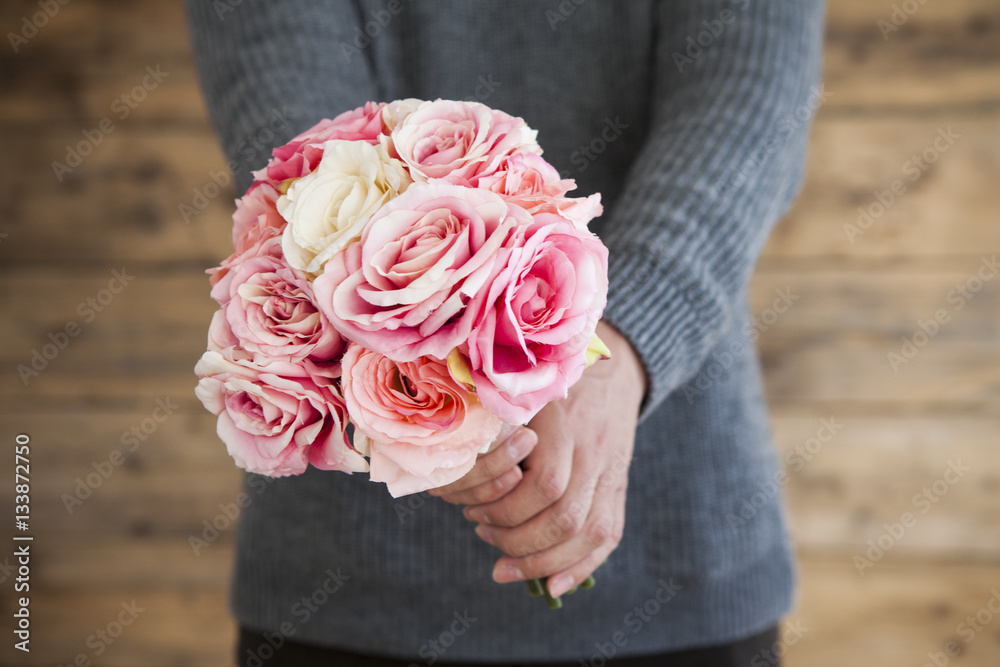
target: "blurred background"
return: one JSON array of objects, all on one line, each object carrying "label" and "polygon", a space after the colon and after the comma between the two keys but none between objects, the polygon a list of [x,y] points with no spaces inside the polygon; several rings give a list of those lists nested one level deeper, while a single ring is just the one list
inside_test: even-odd
[{"label": "blurred background", "polygon": [[[753,291],[774,431],[786,465],[785,482],[801,569],[801,596],[779,648],[790,667],[1000,665],[1000,218],[1000,4],[995,0],[830,0],[825,72],[803,196],[774,234],[758,266]],[[3,440],[1,505],[8,516],[14,505],[12,452],[18,432],[31,436],[31,656],[13,650],[10,629],[16,571],[11,540],[0,549],[3,665],[91,664],[129,667],[231,664],[235,628],[225,606],[240,474],[214,434],[215,422],[193,395],[193,365],[203,350],[213,306],[204,270],[229,254],[233,188],[200,97],[179,1],[7,0],[0,11],[0,138],[0,341],[0,432]],[[3,534],[16,533],[5,516]]]}]

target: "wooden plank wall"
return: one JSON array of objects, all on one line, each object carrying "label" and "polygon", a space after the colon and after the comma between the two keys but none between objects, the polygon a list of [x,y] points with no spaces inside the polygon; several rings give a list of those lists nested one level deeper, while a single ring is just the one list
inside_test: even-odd
[{"label": "wooden plank wall", "polygon": [[[921,666],[953,640],[959,665],[1000,665],[1000,621],[986,607],[1000,585],[1000,345],[1000,280],[974,281],[977,270],[1000,249],[1000,9],[995,0],[908,1],[830,0],[824,102],[814,129],[807,182],[799,202],[774,233],[752,283],[755,308],[767,325],[760,342],[776,438],[788,464],[787,492],[801,561],[801,601],[790,619],[809,629],[784,649],[789,666]],[[228,253],[231,190],[217,197],[188,224],[177,210],[224,165],[200,99],[178,2],[71,0],[16,55],[9,43],[0,48],[0,215],[3,317],[0,322],[0,430],[6,443],[19,431],[33,434],[34,648],[29,661],[0,645],[1,664],[69,664],[79,653],[95,658],[86,639],[133,599],[147,611],[95,661],[96,665],[228,665],[234,632],[224,601],[233,541],[231,529],[196,557],[186,540],[238,492],[240,475],[215,437],[213,420],[193,397],[193,368],[213,309],[201,271]],[[69,512],[62,498],[118,448],[131,428],[150,431],[86,500]],[[58,182],[50,165],[107,117],[115,127],[80,165]],[[15,369],[73,321],[80,330],[38,376],[22,382]],[[124,119],[109,105],[140,82],[148,65],[170,74]],[[916,522],[861,574],[855,560],[907,511]],[[890,357],[940,310],[948,319],[912,358],[893,367]],[[17,0],[0,8],[0,35],[22,30],[21,17],[38,11],[35,1]],[[950,131],[954,142],[916,175],[906,163]],[[916,11],[885,37],[878,26],[904,5]],[[796,302],[777,318],[766,311],[781,290],[791,290]],[[882,212],[873,204],[899,178],[907,190]],[[133,277],[119,294],[105,293],[115,269]],[[151,421],[158,399],[178,405],[162,423]],[[979,612],[982,629],[970,635],[960,623]],[[952,463],[967,467],[952,485],[942,481]],[[1,569],[5,617],[10,603],[7,576]],[[877,213],[860,227],[858,207]],[[2,487],[0,506],[12,505],[9,486]],[[978,290],[958,300],[957,286]]]}]

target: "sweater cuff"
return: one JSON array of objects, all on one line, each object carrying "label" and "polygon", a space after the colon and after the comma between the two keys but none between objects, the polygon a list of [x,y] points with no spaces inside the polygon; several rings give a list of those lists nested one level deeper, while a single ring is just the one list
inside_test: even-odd
[{"label": "sweater cuff", "polygon": [[661,250],[640,245],[618,245],[610,249],[608,266],[609,286],[608,301],[602,319],[620,332],[630,342],[646,371],[647,388],[639,416],[640,422],[663,400],[689,378],[684,376],[686,365],[681,360],[706,356],[719,332],[725,330],[729,315],[724,305],[726,301],[721,289],[715,289],[709,277],[696,275],[681,257]]}]

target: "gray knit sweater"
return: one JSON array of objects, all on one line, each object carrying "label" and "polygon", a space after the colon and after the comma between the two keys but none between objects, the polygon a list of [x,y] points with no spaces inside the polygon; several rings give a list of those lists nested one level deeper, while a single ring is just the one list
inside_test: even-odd
[{"label": "gray knit sweater", "polygon": [[300,641],[423,662],[572,660],[653,653],[738,640],[776,623],[793,602],[794,574],[755,347],[746,293],[754,263],[772,227],[789,206],[801,182],[808,129],[821,67],[822,0],[489,0],[293,0],[188,0],[188,11],[196,56],[210,112],[241,190],[274,147],[316,122],[371,100],[418,98],[475,99],[523,118],[536,129],[547,159],[579,184],[578,195],[602,192],[606,213],[591,225],[610,249],[610,296],[605,318],[631,340],[651,379],[630,469],[624,540],[597,574],[597,588],[567,598],[564,610],[551,611],[519,584],[495,585],[490,572],[499,552],[479,540],[458,508],[425,494],[395,500],[365,476],[317,471],[277,480],[247,475],[249,504],[240,518],[231,605],[239,623]]}]

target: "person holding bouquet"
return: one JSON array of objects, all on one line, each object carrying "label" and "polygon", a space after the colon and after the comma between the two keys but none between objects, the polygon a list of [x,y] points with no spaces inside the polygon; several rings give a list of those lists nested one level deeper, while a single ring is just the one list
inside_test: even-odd
[{"label": "person holding bouquet", "polygon": [[[323,469],[355,465],[320,457],[302,474],[276,478],[247,473],[248,504],[239,520],[231,607],[241,628],[239,665],[327,664],[774,665],[781,661],[777,625],[793,603],[795,576],[764,401],[746,291],[752,269],[771,228],[790,205],[801,185],[808,128],[820,71],[823,3],[734,0],[445,1],[187,0],[191,32],[208,107],[242,194],[276,149],[320,121],[371,102],[419,98],[479,101],[535,127],[547,161],[584,194],[601,192],[604,214],[588,224],[607,247],[607,303],[596,331],[610,357],[586,368],[574,385],[556,375],[540,386],[555,397],[522,427],[508,429],[457,478],[429,490],[391,495],[364,475],[341,475]],[[365,281],[361,246],[329,259],[305,240],[282,252],[297,274],[263,256],[212,279],[220,303],[243,289],[257,289],[264,275],[345,305],[338,286],[302,283],[301,275],[339,275],[338,285]],[[410,146],[400,131],[394,149],[409,172],[379,174],[386,187],[401,190],[422,172],[420,136]],[[511,583],[541,579],[554,599],[586,584],[595,571],[600,584],[551,611]],[[358,349],[344,354],[345,377],[360,382],[383,362]],[[297,193],[277,178],[270,186],[283,219],[294,225]],[[327,353],[338,344],[322,330],[308,344]],[[223,347],[232,327],[213,321],[213,342]],[[263,347],[269,342],[244,321],[240,335]],[[428,190],[398,197],[417,212]],[[239,372],[220,357],[205,373]],[[292,120],[276,133],[268,127],[276,112]],[[339,330],[367,335],[345,315]],[[435,342],[413,337],[398,344],[433,348]],[[323,395],[322,381],[308,390]]]}]

